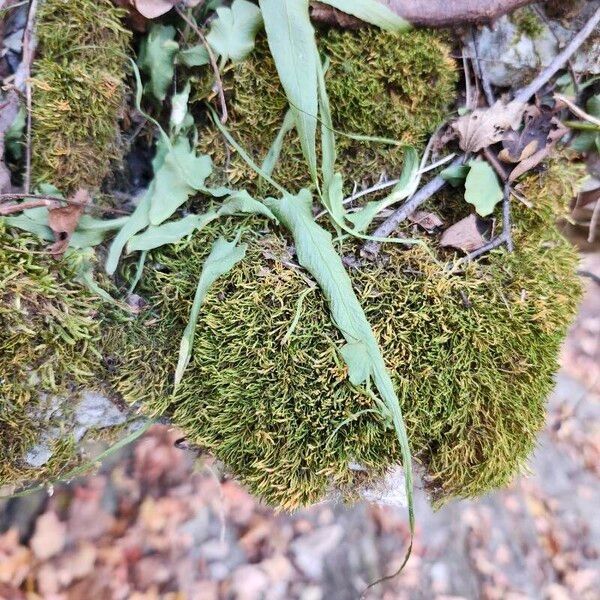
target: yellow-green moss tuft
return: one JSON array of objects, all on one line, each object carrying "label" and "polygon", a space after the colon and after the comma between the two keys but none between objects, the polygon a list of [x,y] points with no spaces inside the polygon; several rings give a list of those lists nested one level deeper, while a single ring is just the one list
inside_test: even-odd
[{"label": "yellow-green moss tuft", "polygon": [[[265,232],[263,223],[254,220],[246,223],[247,258],[211,290],[201,313],[191,365],[175,397],[170,394],[180,336],[186,323],[196,283],[213,231],[152,256],[154,268],[143,280],[152,308],[138,323],[125,351],[120,347],[114,383],[128,401],[139,401],[150,411],[167,415],[196,443],[217,454],[253,492],[275,506],[292,508],[320,500],[330,486],[351,487],[355,479],[347,463],[357,461],[379,473],[399,458],[394,435],[374,411],[372,399],[347,383],[345,368],[335,349],[342,343],[318,289],[307,291],[306,275],[293,266],[293,257],[281,232]],[[413,452],[426,470],[429,487],[441,502],[454,496],[473,496],[507,483],[518,471],[533,447],[544,419],[544,401],[552,386],[559,346],[575,310],[580,289],[575,272],[578,255],[554,228],[555,204],[565,199],[558,168],[524,184],[535,208],[515,207],[515,254],[500,249],[462,273],[446,273],[421,249],[390,248],[385,264],[351,272],[355,288],[380,341],[402,403]],[[297,312],[301,315],[295,330],[287,334]]]},{"label": "yellow-green moss tuft", "polygon": [[[326,77],[335,128],[343,132],[391,138],[403,143],[422,146],[428,136],[444,119],[447,108],[455,97],[456,71],[447,47],[436,33],[425,31],[413,31],[403,34],[386,33],[375,29],[364,29],[358,32],[329,31],[318,37],[319,49],[331,60]],[[230,101],[231,119],[229,126],[234,136],[256,161],[262,162],[282,123],[287,105],[265,40],[258,43],[255,53],[247,60],[233,67],[227,81],[232,96]],[[401,149],[379,144],[353,141],[338,134],[341,168],[348,183],[377,180],[383,169],[396,175],[401,166],[403,153]],[[227,171],[220,174],[232,183],[249,187],[257,176],[236,154],[229,162],[222,137],[215,129],[201,129],[200,140],[201,148],[213,155],[216,165]],[[296,133],[288,134],[280,162],[274,173],[274,179],[293,191],[311,183]]]},{"label": "yellow-green moss tuft", "polygon": [[40,256],[41,245],[28,234],[11,235],[0,223],[0,485],[16,483],[35,471],[36,480],[60,472],[75,456],[65,450],[73,446],[64,440],[57,442],[61,450],[44,469],[27,469],[23,462],[24,454],[47,424],[43,415],[47,397],[55,395],[68,395],[80,384],[91,384],[101,362],[99,349],[101,322],[98,316],[100,301],[75,282],[75,266],[67,260],[57,263],[53,258]]},{"label": "yellow-green moss tuft", "polygon": [[123,109],[125,91],[124,78],[128,71],[126,55],[130,34],[120,23],[124,13],[109,0],[47,0],[41,3],[37,28],[40,57],[34,63],[33,100],[32,172],[36,183],[52,183],[67,194],[80,187],[97,188],[107,173],[110,161],[117,156],[117,123]]}]

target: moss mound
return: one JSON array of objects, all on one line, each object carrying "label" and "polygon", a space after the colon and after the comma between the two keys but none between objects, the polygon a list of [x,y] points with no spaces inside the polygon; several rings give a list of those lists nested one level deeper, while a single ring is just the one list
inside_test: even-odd
[{"label": "moss mound", "polygon": [[[275,506],[293,508],[320,500],[331,485],[350,488],[358,483],[347,463],[357,461],[379,473],[399,457],[393,433],[375,412],[368,393],[350,386],[336,349],[341,341],[318,290],[309,288],[305,275],[293,265],[293,255],[279,231],[264,232],[265,223],[249,221],[245,236],[250,248],[246,260],[212,289],[201,313],[192,362],[177,395],[170,395],[179,339],[186,322],[200,269],[214,231],[152,256],[156,268],[143,279],[152,308],[136,326],[129,351],[121,352],[116,385],[128,401],[139,401],[154,412],[168,415],[190,438],[220,457],[251,490]],[[401,400],[413,451],[425,469],[430,488],[441,502],[453,496],[473,496],[507,483],[531,451],[544,420],[544,400],[551,389],[559,345],[576,307],[580,287],[575,274],[577,255],[554,227],[555,207],[571,196],[563,165],[527,183],[528,197],[536,202],[533,210],[515,206],[515,254],[500,250],[461,274],[446,273],[422,250],[391,249],[385,264],[352,273],[354,285],[378,336]],[[295,328],[291,327],[297,313],[301,316]]]},{"label": "moss mound", "polygon": [[32,172],[36,183],[51,183],[68,194],[80,187],[97,188],[108,171],[110,160],[117,156],[117,122],[124,105],[124,75],[128,72],[126,55],[130,34],[120,23],[124,13],[109,0],[45,0],[40,7],[37,30],[40,57],[34,65],[33,100]]},{"label": "moss mound", "polygon": [[[69,395],[78,384],[91,384],[101,362],[99,348],[101,325],[98,315],[101,302],[76,283],[76,255],[59,263],[52,258],[39,256],[40,242],[25,234],[11,235],[0,223],[0,485],[13,484],[28,476],[28,470],[22,462],[25,453],[37,437],[46,420],[43,416],[47,397],[54,395]],[[73,448],[70,440],[57,441],[53,460],[42,469],[32,469],[36,479],[55,476],[73,459]]]},{"label": "moss mound", "polygon": [[[444,119],[447,108],[454,98],[457,75],[449,50],[438,34],[426,31],[413,31],[402,34],[385,33],[368,27],[358,32],[342,32],[331,30],[319,36],[319,49],[331,60],[326,77],[335,128],[342,132],[390,138],[406,144],[422,145],[428,136]],[[262,39],[251,58],[233,67],[229,77],[231,119],[228,125],[236,138],[258,163],[262,162],[283,121],[287,106],[266,41]],[[390,174],[396,174],[402,165],[403,149],[372,143],[357,142],[338,134],[340,157],[347,183],[377,181],[384,165]],[[236,154],[229,161],[222,137],[215,129],[201,130],[200,143],[203,150],[213,155],[216,164],[225,170],[220,174],[232,183],[249,187],[257,176]],[[280,161],[274,172],[274,178],[293,192],[311,183],[295,131],[287,135]]]}]

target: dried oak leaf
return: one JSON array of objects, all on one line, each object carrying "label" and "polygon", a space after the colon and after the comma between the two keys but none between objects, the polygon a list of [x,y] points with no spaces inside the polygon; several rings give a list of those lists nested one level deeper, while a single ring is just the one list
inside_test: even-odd
[{"label": "dried oak leaf", "polygon": [[71,237],[75,230],[86,205],[92,201],[89,193],[86,189],[80,188],[71,199],[73,203],[66,206],[50,209],[48,213],[48,223],[55,236],[55,242],[50,248],[50,252],[55,256],[61,256],[66,251]]},{"label": "dried oak leaf", "polygon": [[520,127],[525,106],[521,103],[513,101],[505,105],[499,99],[492,107],[476,109],[470,113],[459,118],[451,125],[458,136],[460,148],[466,152],[477,152],[495,143],[502,141],[507,130],[512,129],[516,130]]},{"label": "dried oak leaf", "polygon": [[475,214],[471,214],[448,228],[442,235],[440,242],[441,247],[452,247],[460,250],[466,253],[472,252],[480,248],[487,243],[484,234],[488,228],[488,223],[478,218]]}]

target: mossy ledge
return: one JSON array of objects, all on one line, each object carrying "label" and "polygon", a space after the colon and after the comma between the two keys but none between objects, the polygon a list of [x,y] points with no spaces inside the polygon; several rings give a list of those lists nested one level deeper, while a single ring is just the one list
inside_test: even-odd
[{"label": "mossy ledge", "polygon": [[[167,415],[194,442],[217,454],[250,489],[272,505],[289,509],[319,501],[333,487],[351,490],[358,484],[348,462],[357,461],[378,475],[400,459],[393,433],[373,410],[373,401],[364,391],[349,386],[344,365],[337,352],[341,340],[318,289],[309,290],[301,303],[299,299],[308,288],[305,275],[296,267],[284,236],[260,220],[247,222],[244,237],[250,245],[246,259],[212,289],[202,309],[192,361],[181,386],[173,397],[171,387],[179,338],[185,326],[199,272],[215,229],[168,250],[154,253],[142,289],[152,307],[129,334],[126,351],[119,340],[115,385],[128,401],[138,401],[151,412]],[[390,249],[385,264],[351,272],[354,286],[379,339],[401,401],[414,454],[425,470],[428,486],[437,501],[478,495],[510,481],[533,449],[544,420],[545,400],[552,387],[559,346],[576,308],[580,287],[575,272],[578,256],[553,225],[557,209],[572,193],[562,165],[525,182],[528,196],[535,208],[515,207],[514,238],[517,251],[512,254],[500,249],[462,273],[445,273],[422,249]],[[288,332],[298,310],[301,316],[292,334]],[[231,234],[231,225],[219,230]]]},{"label": "mossy ledge", "polygon": [[[423,30],[397,34],[367,28],[356,32],[343,32],[332,30],[321,33],[318,38],[319,49],[329,60],[326,79],[334,126],[342,134],[337,135],[339,158],[344,167],[344,177],[348,185],[374,182],[385,171],[392,176],[397,175],[402,166],[403,149],[378,143],[353,141],[342,133],[349,133],[389,138],[402,143],[422,147],[431,133],[444,121],[448,108],[455,96],[457,72],[448,47],[438,33]],[[265,157],[283,122],[288,105],[265,39],[261,39],[249,59],[232,67],[225,81],[230,93],[230,121],[228,125],[239,142],[259,164]],[[229,161],[222,136],[215,128],[209,127],[200,130],[200,148],[213,156],[218,175],[225,181],[253,189],[257,180],[256,174],[235,152]],[[297,134],[293,131],[287,135],[280,160],[273,174],[274,179],[293,192],[310,184],[310,177],[306,168]],[[202,99],[208,91],[204,80],[196,86],[196,97]]]},{"label": "mossy ledge", "polygon": [[67,194],[81,187],[97,189],[108,172],[110,161],[118,156],[118,120],[123,110],[126,89],[124,79],[128,71],[127,55],[130,34],[121,24],[124,13],[109,0],[46,0],[40,4],[37,31],[40,57],[34,62],[33,101],[32,171],[35,184],[51,183]]}]

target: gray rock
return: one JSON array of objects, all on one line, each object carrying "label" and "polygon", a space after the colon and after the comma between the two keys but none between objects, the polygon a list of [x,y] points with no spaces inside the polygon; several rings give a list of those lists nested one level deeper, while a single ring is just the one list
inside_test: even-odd
[{"label": "gray rock", "polygon": [[[483,27],[478,35],[478,52],[487,76],[492,84],[502,87],[517,88],[528,82],[542,69],[550,63],[581,27],[593,11],[600,5],[600,1],[587,2],[580,14],[567,23],[555,20],[539,21],[541,32],[532,37],[520,31],[512,16],[505,16],[498,19],[491,28]],[[594,35],[573,58],[572,63],[575,72],[593,75],[600,73],[600,35]],[[468,45],[470,36],[465,41]]]}]

